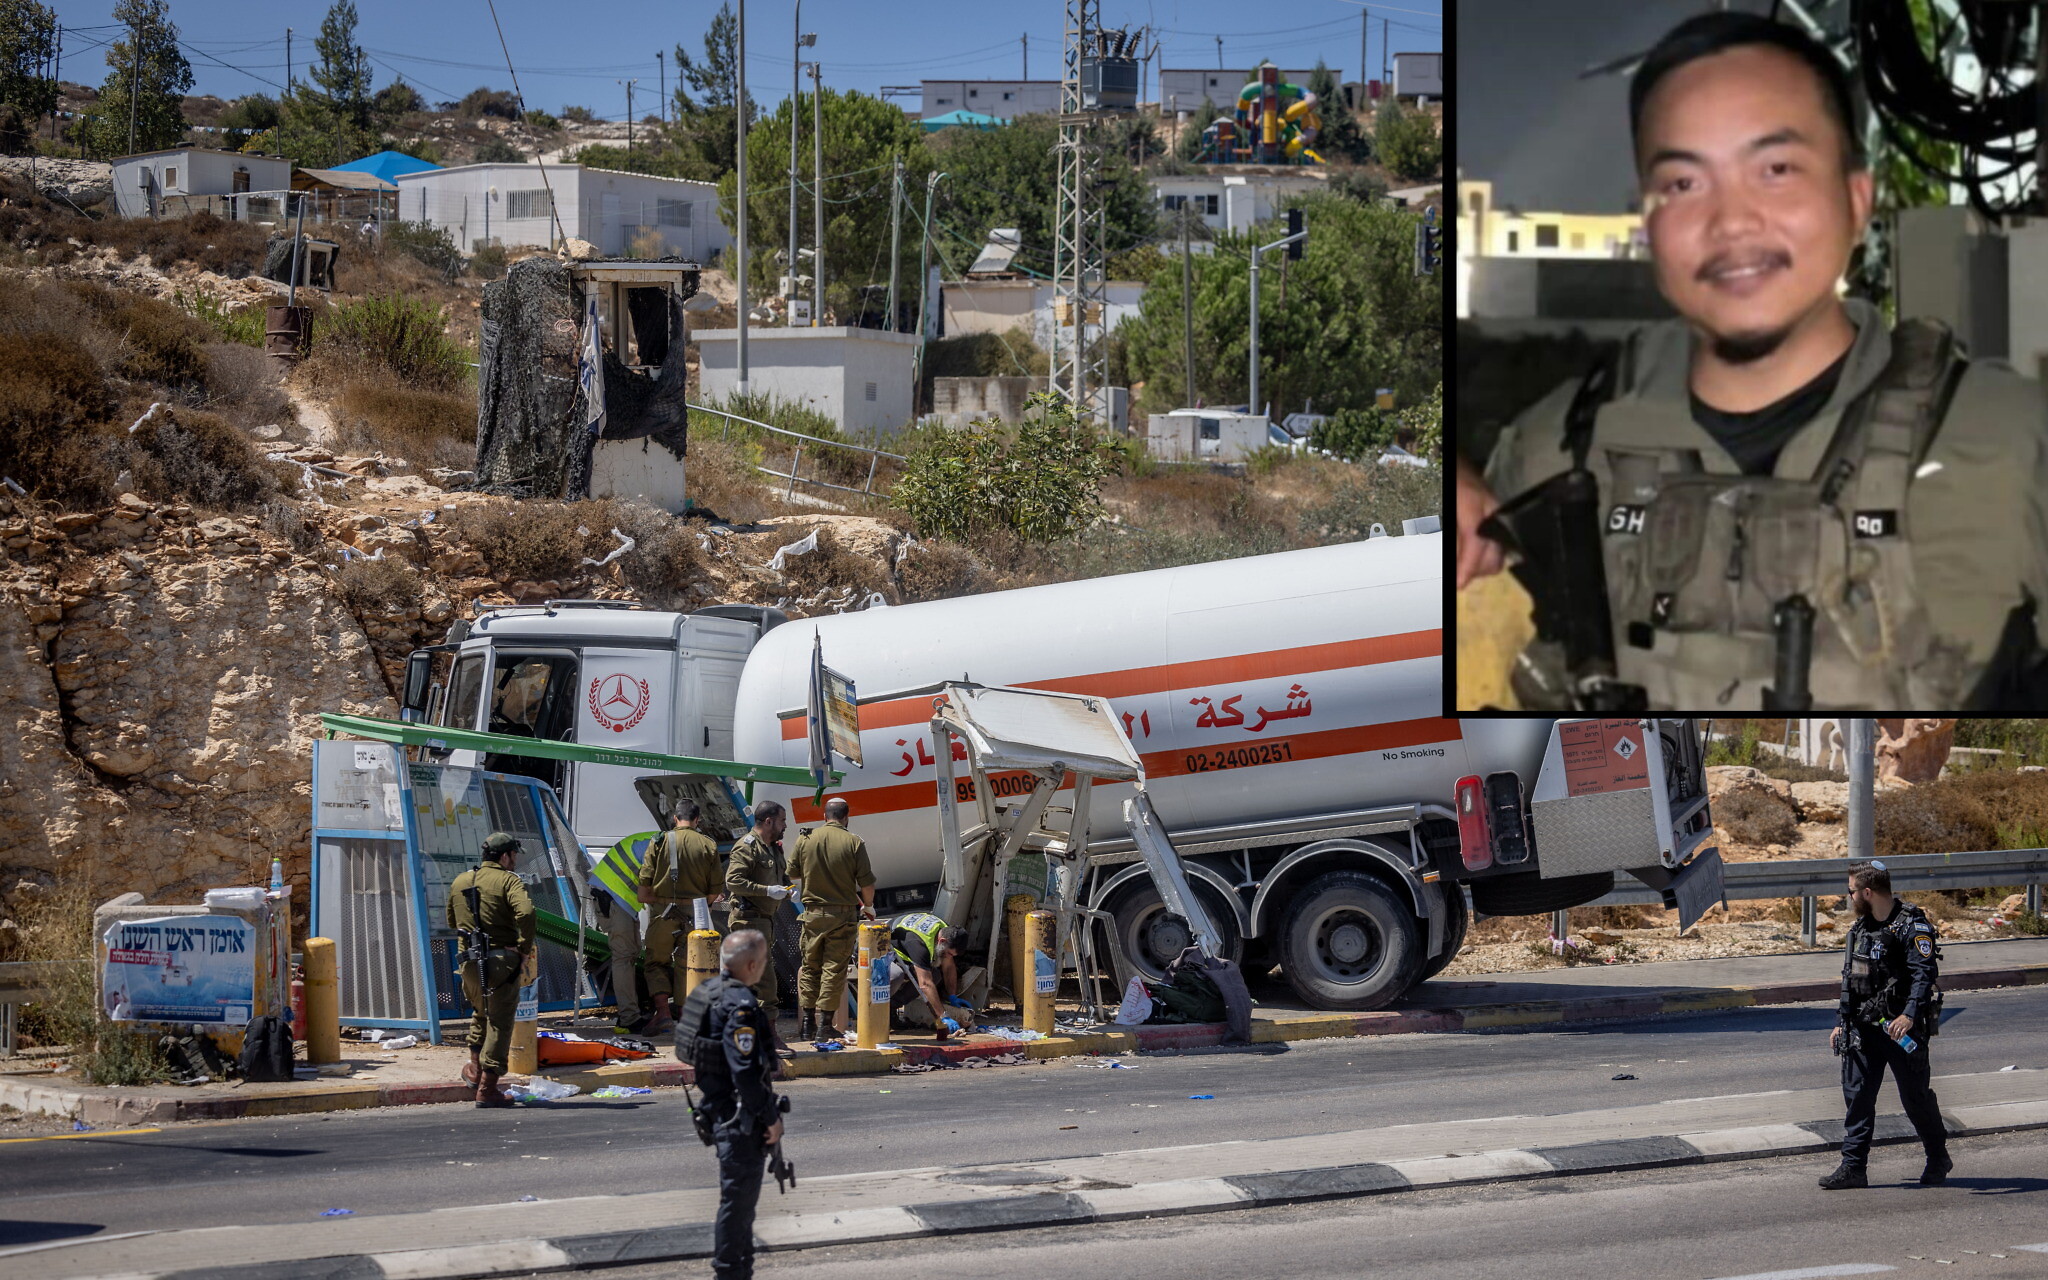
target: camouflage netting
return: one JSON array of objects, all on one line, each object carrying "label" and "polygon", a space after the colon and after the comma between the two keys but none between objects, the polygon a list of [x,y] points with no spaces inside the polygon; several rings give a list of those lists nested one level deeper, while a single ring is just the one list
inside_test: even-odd
[{"label": "camouflage netting", "polygon": [[[476,488],[526,497],[573,499],[587,496],[593,439],[583,430],[584,406],[577,377],[581,311],[568,266],[554,258],[532,257],[514,263],[504,279],[484,289],[479,384]],[[661,363],[658,377],[631,371],[608,346],[603,352],[606,412],[602,440],[652,439],[681,458],[686,450],[685,362],[666,358],[670,351],[681,354],[686,330],[680,295],[666,298],[664,288],[630,289],[627,310],[636,323],[643,363]],[[653,319],[667,310],[666,333]]]}]

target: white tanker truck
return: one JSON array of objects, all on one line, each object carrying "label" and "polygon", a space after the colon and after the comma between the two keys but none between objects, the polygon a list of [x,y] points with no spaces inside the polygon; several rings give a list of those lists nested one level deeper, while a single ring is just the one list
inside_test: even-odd
[{"label": "white tanker truck", "polygon": [[[880,697],[954,680],[1092,694],[1109,700],[1146,768],[1148,792],[1231,959],[1279,964],[1302,999],[1322,1009],[1377,1009],[1442,968],[1459,950],[1472,908],[1486,915],[1546,912],[1599,899],[1626,868],[1678,901],[1719,899],[1719,859],[1691,857],[1711,832],[1690,721],[1589,721],[1561,736],[1552,720],[1442,718],[1442,536],[1427,519],[1405,536],[790,622],[774,608],[723,605],[683,615],[584,601],[490,611],[432,650],[453,655],[445,683],[411,712],[443,725],[675,754],[801,766],[809,759],[804,718],[814,632],[828,662],[858,684],[863,765],[839,786],[870,849],[884,915],[931,905],[942,862],[929,696]],[[1114,954],[1154,976],[1192,940],[1186,923],[1166,912],[1132,841],[1097,841],[1084,901],[1114,918]],[[593,852],[649,825],[633,768],[455,752],[450,761],[539,776],[554,785],[579,839]],[[802,826],[823,818],[811,794],[764,786]],[[1618,762],[1633,787],[1588,790],[1589,769]],[[1125,788],[1111,788],[1093,812],[1119,813]],[[997,796],[1030,783],[993,776]]]}]

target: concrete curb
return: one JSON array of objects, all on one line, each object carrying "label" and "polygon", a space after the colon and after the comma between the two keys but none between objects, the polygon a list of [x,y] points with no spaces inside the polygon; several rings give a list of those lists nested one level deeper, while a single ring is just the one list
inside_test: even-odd
[{"label": "concrete curb", "polygon": [[[1597,1141],[1558,1147],[1497,1150],[1473,1154],[1063,1191],[1051,1189],[988,1199],[923,1203],[766,1218],[757,1223],[757,1249],[786,1250],[923,1237],[1190,1214],[1394,1193],[1461,1183],[1493,1183],[1827,1152],[1840,1145],[1841,1122],[1819,1121]],[[399,1251],[181,1271],[123,1280],[296,1280],[308,1277],[360,1280],[454,1280],[529,1271],[571,1271],[627,1264],[694,1260],[711,1256],[712,1224],[687,1223],[630,1231],[449,1248]],[[1955,1108],[1943,1117],[1952,1136],[1967,1136],[2048,1128],[2048,1100]],[[1916,1140],[1904,1116],[1880,1116],[1875,1141],[1887,1145]]]},{"label": "concrete curb", "polygon": [[[1655,1016],[1834,999],[1839,986],[1832,980],[1688,988],[1544,1001],[1358,1013],[1264,1012],[1254,1018],[1252,1044],[1266,1044],[1330,1038],[1481,1030]],[[90,1124],[128,1125],[466,1101],[471,1090],[460,1082],[392,1085],[338,1081],[308,1092],[182,1098],[175,1094],[117,1094],[50,1084],[0,1080],[0,1103],[28,1113],[62,1116]],[[1189,1024],[1097,1031],[1024,1042],[982,1042],[820,1052],[804,1046],[787,1067],[792,1078],[819,1078],[889,1073],[898,1063],[951,1062],[1015,1051],[1030,1060],[1216,1047],[1225,1044],[1227,1029],[1221,1024]],[[649,1060],[591,1068],[546,1070],[543,1074],[590,1091],[610,1085],[663,1088],[690,1083],[691,1070],[659,1055]],[[1944,974],[1942,988],[1948,992],[2048,984],[2048,963]]]}]

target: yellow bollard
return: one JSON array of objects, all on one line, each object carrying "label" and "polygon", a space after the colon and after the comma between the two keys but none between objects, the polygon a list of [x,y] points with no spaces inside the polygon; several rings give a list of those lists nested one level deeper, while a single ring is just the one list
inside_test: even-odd
[{"label": "yellow bollard", "polygon": [[507,1050],[508,1073],[532,1076],[538,1071],[537,1046],[537,986],[538,968],[537,953],[531,952],[524,957],[517,978],[520,990],[511,1040]]},{"label": "yellow bollard", "polygon": [[[856,1018],[857,1047],[874,1048],[888,1037],[890,994],[887,971],[876,974],[875,962],[878,956],[893,966],[888,927],[878,922],[864,922],[858,928],[858,998]],[[878,987],[874,980],[878,975],[884,979]]]},{"label": "yellow bollard", "polygon": [[1004,928],[1009,966],[1009,980],[1012,994],[1021,1015],[1023,1007],[1024,993],[1030,972],[1025,927],[1026,916],[1034,909],[1036,900],[1029,894],[1013,894],[1006,899]]},{"label": "yellow bollard", "polygon": [[687,939],[685,996],[701,982],[718,973],[721,935],[714,930],[692,930]]},{"label": "yellow bollard", "polygon": [[507,1056],[509,1074],[531,1076],[538,1071],[537,1046],[537,1021],[515,1021]]},{"label": "yellow bollard", "polygon": [[308,938],[304,948],[306,1049],[308,1062],[316,1064],[340,1061],[336,956],[334,941],[324,938]]},{"label": "yellow bollard", "polygon": [[1058,981],[1056,918],[1052,911],[1031,911],[1026,918],[1026,935],[1029,953],[1025,973],[1022,1022],[1025,1029],[1051,1035],[1055,1024],[1055,1003]]}]

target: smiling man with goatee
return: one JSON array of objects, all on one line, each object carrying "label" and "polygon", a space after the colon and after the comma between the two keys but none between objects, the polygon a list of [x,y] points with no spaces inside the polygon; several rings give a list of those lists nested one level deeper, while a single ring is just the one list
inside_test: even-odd
[{"label": "smiling man with goatee", "polygon": [[[1532,406],[1504,434],[1483,475],[1470,459],[1458,462],[1460,586],[1511,561],[1537,601],[1538,638],[1517,660],[1516,694],[1530,710],[2030,709],[2048,705],[2048,409],[2039,386],[2005,365],[1970,358],[1939,324],[1909,319],[1889,330],[1881,312],[1844,296],[1841,282],[1872,215],[1873,183],[1850,79],[1833,55],[1799,31],[1747,13],[1715,12],[1685,21],[1644,57],[1629,102],[1643,210],[1659,288],[1681,318],[1635,332],[1613,360]],[[1604,577],[1607,626],[1583,627],[1587,585]],[[1557,534],[1560,511],[1586,528]]]}]

